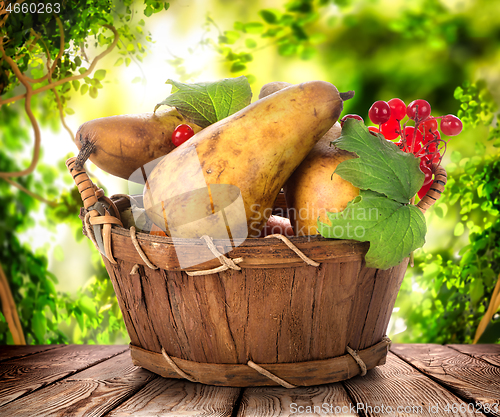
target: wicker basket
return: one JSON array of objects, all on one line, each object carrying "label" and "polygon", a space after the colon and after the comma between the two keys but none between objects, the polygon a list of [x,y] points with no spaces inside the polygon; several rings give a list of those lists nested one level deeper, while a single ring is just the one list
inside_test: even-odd
[{"label": "wicker basket", "polygon": [[[66,162],[81,192],[85,208],[82,216],[88,236],[94,239],[91,227],[102,227],[101,249],[106,267],[113,284],[131,342],[131,356],[135,364],[168,378],[182,378],[206,384],[238,387],[276,385],[288,387],[317,385],[345,380],[385,363],[390,341],[385,335],[396,298],[408,264],[408,259],[388,270],[366,268],[364,258],[369,244],[346,240],[325,239],[319,236],[284,238],[277,234],[267,238],[253,238],[242,241],[185,239],[182,243],[183,253],[192,258],[192,267],[181,270],[172,238],[140,233],[120,226],[119,213],[128,203],[127,198],[107,199],[90,181],[84,171],[73,170],[74,158]],[[419,207],[424,211],[438,198],[446,182],[445,169],[439,168],[432,188]],[[98,213],[95,204],[100,201],[105,208]],[[199,258],[212,260],[196,265]]]}]

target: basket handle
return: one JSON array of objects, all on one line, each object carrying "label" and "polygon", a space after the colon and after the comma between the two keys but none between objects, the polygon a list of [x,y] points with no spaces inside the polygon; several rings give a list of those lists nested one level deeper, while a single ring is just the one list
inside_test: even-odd
[{"label": "basket handle", "polygon": [[[97,249],[113,263],[116,264],[111,249],[111,226],[114,224],[123,227],[121,220],[119,211],[114,203],[109,198],[104,195],[104,191],[93,183],[84,169],[77,169],[75,165],[77,157],[73,157],[66,160],[66,165],[76,184],[80,193],[84,206],[87,211],[84,222],[85,229],[89,238],[92,240]],[[109,208],[114,213],[110,214]]]},{"label": "basket handle", "polygon": [[432,169],[434,173],[434,179],[433,183],[431,187],[424,197],[417,203],[417,207],[420,209],[423,214],[439,199],[442,193],[447,182],[447,174],[445,168],[442,166],[437,164],[433,164]]},{"label": "basket handle", "polygon": [[[75,167],[76,157],[71,157],[66,161],[66,165],[76,184],[82,198],[84,208],[88,210],[98,202],[98,198],[103,196],[104,194],[91,180],[84,169],[78,169]],[[97,195],[98,192],[101,191],[102,195]],[[97,211],[93,216],[98,215]]]}]

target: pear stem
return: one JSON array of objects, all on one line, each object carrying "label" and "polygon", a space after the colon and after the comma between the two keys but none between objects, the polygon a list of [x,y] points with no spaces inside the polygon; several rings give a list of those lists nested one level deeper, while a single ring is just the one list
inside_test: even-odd
[{"label": "pear stem", "polygon": [[339,93],[340,97],[343,101],[345,101],[354,97],[355,93],[353,90],[351,90],[347,92],[343,92]]}]

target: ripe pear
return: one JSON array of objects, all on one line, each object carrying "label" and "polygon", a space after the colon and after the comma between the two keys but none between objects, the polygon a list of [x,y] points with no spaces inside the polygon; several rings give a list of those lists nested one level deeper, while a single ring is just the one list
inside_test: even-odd
[{"label": "ripe pear", "polygon": [[340,212],[346,208],[347,203],[359,195],[359,189],[333,172],[340,162],[357,157],[355,154],[342,150],[330,145],[331,142],[339,137],[341,133],[341,125],[337,122],[316,144],[308,155],[287,181],[284,187],[284,191],[290,220],[296,236],[302,236],[318,234],[317,225],[318,216],[323,223],[331,224],[325,212]]},{"label": "ripe pear", "polygon": [[202,128],[189,122],[174,108],[156,112],[131,115],[122,115],[98,118],[82,124],[78,129],[75,142],[79,150],[85,148],[89,158],[96,166],[113,175],[126,179],[135,181],[132,175],[135,171],[151,161],[163,156],[173,150],[175,146],[172,142],[172,133],[179,124],[189,124],[197,134]]},{"label": "ripe pear", "polygon": [[336,87],[325,81],[311,81],[285,88],[265,98],[258,100],[236,113],[207,127],[161,159],[149,175],[144,188],[144,208],[153,222],[172,237],[197,238],[206,235],[216,238],[236,238],[257,237],[271,215],[274,202],[282,186],[318,141],[338,119],[343,107],[343,98],[351,98],[339,93]]},{"label": "ripe pear", "polygon": [[292,85],[291,83],[286,82],[274,81],[276,82],[271,82],[264,85],[261,89],[259,95],[259,99],[261,99],[282,89],[288,87]]}]

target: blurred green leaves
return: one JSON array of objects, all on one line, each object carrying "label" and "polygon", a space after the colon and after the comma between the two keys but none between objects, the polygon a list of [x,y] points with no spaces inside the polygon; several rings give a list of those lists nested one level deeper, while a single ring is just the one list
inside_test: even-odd
[{"label": "blurred green leaves", "polygon": [[[45,219],[37,224],[45,227],[47,234],[54,233],[57,225],[66,224],[78,240],[82,240],[81,224],[78,215],[82,202],[62,160],[56,167],[39,162],[33,174],[15,179],[18,184],[46,200],[51,200],[55,205],[42,205],[39,200],[0,179],[0,261],[5,272],[17,307],[27,343],[112,343],[118,339],[122,342],[128,339],[111,283],[99,255],[83,261],[90,265],[91,275],[86,285],[74,295],[59,291],[56,286],[57,278],[48,270],[47,247],[35,251],[28,243],[21,243],[18,236],[29,231],[36,223],[34,218],[42,209]],[[115,26],[120,36],[117,65],[128,65],[133,61],[140,62],[149,51],[148,44],[152,42],[150,34],[144,30],[145,23],[137,9],[153,14],[169,8],[169,2],[147,0],[143,1],[75,0],[62,9],[59,17],[64,33],[64,49],[59,59],[61,35],[56,17],[52,14],[29,15],[11,14],[0,30],[6,52],[19,67],[20,71],[34,79],[33,88],[43,87],[51,82],[64,80],[85,73],[89,67],[89,44],[101,51],[108,47],[114,40],[113,34],[103,24]],[[32,109],[41,126],[57,128],[61,124],[59,111],[72,115],[75,111],[67,105],[75,93],[96,98],[106,82],[107,69],[97,67],[93,74],[81,80],[71,80],[36,96],[32,100]],[[18,103],[0,106],[0,172],[18,171],[26,165],[26,154],[31,154],[31,129],[26,122],[23,107]],[[16,94],[21,83],[3,58],[0,62],[0,94],[3,99]],[[0,343],[13,343],[4,318],[0,315]],[[46,61],[53,63],[49,77],[43,78],[47,71]],[[65,254],[56,248],[55,257],[61,259]],[[72,280],[70,273],[64,279]]]},{"label": "blurred green leaves", "polygon": [[[465,156],[457,150],[451,151],[451,163],[447,164],[448,180],[444,194],[431,210],[430,214],[446,220],[452,224],[451,236],[447,239],[443,236],[443,247],[431,252],[424,250],[416,252],[416,268],[407,274],[395,305],[400,309],[397,315],[405,320],[407,331],[392,338],[398,342],[472,343],[477,327],[487,308],[500,271],[500,180],[500,160],[498,152],[492,144],[500,138],[492,124],[486,126],[490,131],[490,144],[485,137],[478,137],[474,156]],[[484,83],[466,83],[455,91],[455,98],[465,104],[477,99],[478,104],[470,112],[464,111],[462,118],[466,130],[483,125],[485,121],[490,121],[497,107]],[[500,341],[500,326],[493,319],[480,342],[492,343]]]}]

